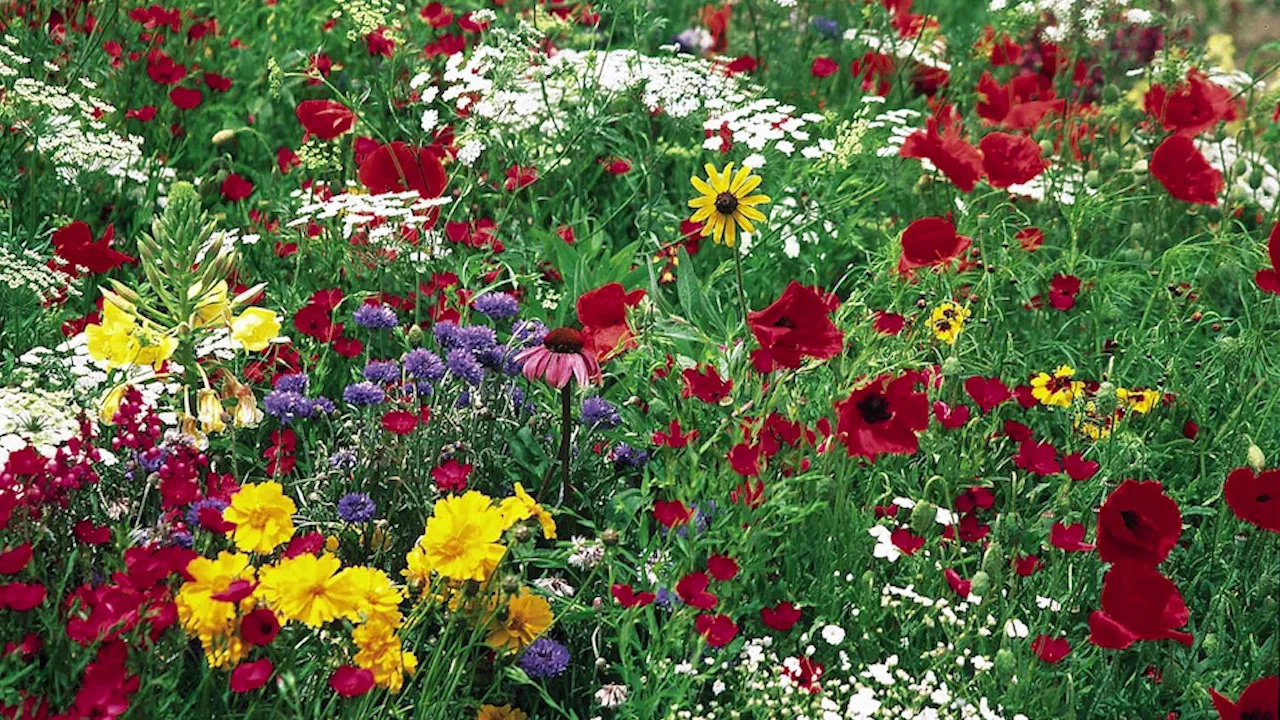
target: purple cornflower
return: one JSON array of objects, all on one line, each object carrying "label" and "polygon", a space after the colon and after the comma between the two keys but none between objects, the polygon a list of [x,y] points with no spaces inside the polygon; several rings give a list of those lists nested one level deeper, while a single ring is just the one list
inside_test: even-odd
[{"label": "purple cornflower", "polygon": [[529,347],[542,343],[548,331],[547,327],[538,320],[525,320],[515,324],[512,329],[512,342],[520,347]]},{"label": "purple cornflower", "polygon": [[443,348],[450,349],[457,346],[456,335],[458,328],[457,324],[452,321],[444,321],[438,322],[434,325],[433,332],[434,336],[438,344]]},{"label": "purple cornflower", "polygon": [[503,319],[516,316],[519,311],[519,303],[513,295],[503,292],[495,292],[493,293],[486,293],[476,297],[472,303],[472,307],[478,312],[492,319]]},{"label": "purple cornflower", "polygon": [[343,393],[343,400],[350,404],[358,406],[370,406],[382,403],[385,399],[385,394],[381,387],[366,381],[348,384]]},{"label": "purple cornflower", "polygon": [[405,370],[414,379],[421,380],[436,381],[444,377],[446,368],[439,356],[427,349],[419,348],[406,353],[402,358]]},{"label": "purple cornflower", "polygon": [[827,17],[817,16],[812,19],[811,23],[813,28],[821,34],[833,39],[839,39],[841,35],[840,27],[838,21]]},{"label": "purple cornflower", "polygon": [[501,346],[494,346],[483,351],[478,354],[478,361],[485,367],[497,371],[503,371],[507,360],[507,349]]},{"label": "purple cornflower", "polygon": [[368,522],[376,515],[376,505],[368,495],[361,493],[348,493],[338,500],[337,511],[339,518],[345,522],[355,524]]},{"label": "purple cornflower", "polygon": [[364,304],[353,313],[353,320],[359,325],[365,328],[379,330],[388,330],[398,327],[399,321],[393,309],[384,305],[378,305]]},{"label": "purple cornflower", "polygon": [[447,364],[450,372],[473,386],[479,385],[484,375],[484,369],[476,359],[471,350],[461,349],[450,350],[447,356]]},{"label": "purple cornflower", "polygon": [[137,459],[140,466],[148,473],[157,472],[163,464],[168,454],[163,447],[153,447],[138,455]]},{"label": "purple cornflower", "polygon": [[191,533],[183,530],[177,530],[170,535],[169,540],[172,545],[185,549],[191,549],[194,545],[194,540]]},{"label": "purple cornflower", "polygon": [[367,380],[380,383],[393,383],[398,381],[401,375],[399,363],[394,360],[370,360],[366,365],[363,371],[363,377]]},{"label": "purple cornflower", "polygon": [[354,450],[348,449],[341,449],[332,453],[328,459],[330,466],[336,469],[352,469],[356,466],[358,458]]},{"label": "purple cornflower", "polygon": [[454,336],[458,347],[470,350],[474,352],[482,352],[496,345],[496,332],[491,328],[480,324],[458,328]]},{"label": "purple cornflower", "polygon": [[309,385],[309,378],[307,374],[303,373],[281,375],[277,378],[274,385],[274,390],[285,392],[292,392],[302,394],[308,393]]},{"label": "purple cornflower", "polygon": [[614,448],[612,461],[616,471],[638,470],[644,467],[649,459],[648,451],[638,450],[625,443],[620,443]]},{"label": "purple cornflower", "polygon": [[563,645],[548,637],[543,637],[537,639],[527,647],[518,662],[519,666],[523,669],[530,678],[537,679],[554,678],[564,673],[570,663],[570,653]]},{"label": "purple cornflower", "polygon": [[195,502],[190,505],[185,517],[188,528],[198,527],[200,525],[199,516],[201,510],[208,509],[216,510],[220,514],[230,504],[222,499],[214,498],[207,498]]},{"label": "purple cornflower", "polygon": [[266,413],[278,419],[282,424],[287,425],[299,418],[305,419],[311,417],[315,411],[315,402],[296,391],[288,391],[274,390],[263,397],[263,408]]},{"label": "purple cornflower", "polygon": [[620,419],[616,407],[608,401],[598,396],[587,397],[582,403],[581,410],[581,421],[583,425],[593,429],[600,426],[612,428],[620,425]]},{"label": "purple cornflower", "polygon": [[678,605],[684,604],[676,593],[665,587],[659,587],[656,593],[655,602],[658,606],[662,607],[667,610],[673,610]]},{"label": "purple cornflower", "polygon": [[311,399],[312,407],[312,414],[318,413],[329,414],[334,412],[335,407],[332,401],[325,397],[320,396]]}]

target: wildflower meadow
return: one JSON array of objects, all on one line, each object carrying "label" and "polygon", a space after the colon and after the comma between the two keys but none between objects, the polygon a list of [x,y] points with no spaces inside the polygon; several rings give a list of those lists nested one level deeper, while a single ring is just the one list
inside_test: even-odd
[{"label": "wildflower meadow", "polygon": [[176,0],[0,0],[0,718],[390,718],[450,720],[1280,720],[1280,7],[1269,0]]}]

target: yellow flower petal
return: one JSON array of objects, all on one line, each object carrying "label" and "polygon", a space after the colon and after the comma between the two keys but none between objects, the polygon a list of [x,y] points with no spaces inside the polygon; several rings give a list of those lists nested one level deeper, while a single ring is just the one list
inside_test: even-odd
[{"label": "yellow flower petal", "polygon": [[754,221],[759,222],[765,221],[766,216],[758,210],[753,207],[744,205],[740,205],[737,210],[738,213]]},{"label": "yellow flower petal", "polygon": [[693,176],[691,179],[691,183],[696,190],[704,196],[708,196],[714,199],[717,193],[708,182],[697,176]]},{"label": "yellow flower petal", "polygon": [[739,193],[739,189],[751,174],[751,167],[743,166],[735,174],[729,187],[729,192],[738,195]]},{"label": "yellow flower petal", "polygon": [[741,184],[737,184],[732,188],[732,192],[739,197],[744,197],[756,189],[762,183],[762,177],[755,175],[751,175],[744,180]]},{"label": "yellow flower petal", "polygon": [[715,213],[714,206],[707,206],[698,210],[691,218],[691,222],[702,222],[712,217]]},{"label": "yellow flower petal", "polygon": [[771,202],[771,197],[764,195],[755,195],[739,199],[739,206],[744,205],[751,206]]},{"label": "yellow flower petal", "polygon": [[733,216],[733,220],[736,221],[737,225],[741,227],[744,232],[750,233],[754,233],[755,231],[754,225],[746,218],[742,212],[736,212]]}]

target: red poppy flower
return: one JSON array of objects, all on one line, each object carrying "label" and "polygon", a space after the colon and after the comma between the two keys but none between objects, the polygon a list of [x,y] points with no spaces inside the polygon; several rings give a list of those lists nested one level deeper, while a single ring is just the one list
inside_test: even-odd
[{"label": "red poppy flower", "polygon": [[973,376],[964,380],[964,388],[966,392],[983,413],[988,413],[1013,397],[1012,393],[1006,385],[997,377],[986,378],[977,376]]},{"label": "red poppy flower", "polygon": [[1044,242],[1044,235],[1043,231],[1036,227],[1029,227],[1018,231],[1014,236],[1024,251],[1032,252],[1039,248]]},{"label": "red poppy flower", "polygon": [[799,608],[787,601],[783,601],[772,607],[762,607],[760,611],[761,622],[767,627],[776,631],[783,632],[789,631],[801,618],[802,612]]},{"label": "red poppy flower", "polygon": [[176,87],[170,90],[168,96],[172,104],[181,110],[191,110],[196,108],[202,103],[203,97],[202,92],[198,89],[180,87]]},{"label": "red poppy flower", "polygon": [[870,92],[873,88],[876,95],[887,96],[892,86],[892,82],[896,75],[894,58],[886,53],[868,52],[858,59],[851,62],[850,71],[853,78],[862,78],[861,89],[865,92]]},{"label": "red poppy flower", "polygon": [[1153,568],[1141,564],[1123,563],[1114,566],[1105,574],[1101,600],[1101,609],[1093,612],[1089,617],[1090,642],[1100,647],[1111,649],[1125,649],[1140,640],[1172,639],[1190,647],[1193,641],[1192,634],[1176,630],[1185,625],[1189,618],[1189,612],[1174,583]]},{"label": "red poppy flower", "polygon": [[453,21],[454,15],[452,11],[441,3],[433,1],[425,6],[420,12],[420,16],[433,28],[437,29],[448,25]]},{"label": "red poppy flower", "polygon": [[960,598],[965,599],[971,594],[972,582],[961,577],[954,569],[946,568],[943,573],[946,581],[951,588]]},{"label": "red poppy flower", "polygon": [[1086,461],[1080,453],[1072,453],[1063,457],[1062,462],[1064,470],[1073,480],[1080,481],[1086,480],[1092,478],[1098,471],[1101,465],[1096,461]]},{"label": "red poppy flower", "polygon": [[280,630],[280,624],[274,612],[267,608],[261,607],[255,609],[243,617],[240,622],[240,636],[244,641],[256,646],[266,646],[272,642]]},{"label": "red poppy flower", "polygon": [[38,583],[11,582],[0,586],[0,608],[5,608],[18,612],[26,612],[43,603],[46,597],[46,590],[44,586]]},{"label": "red poppy flower", "polygon": [[371,670],[351,665],[343,665],[336,669],[329,679],[328,684],[339,696],[351,698],[363,695],[374,687],[375,679]]},{"label": "red poppy flower", "polygon": [[763,503],[765,499],[765,486],[763,480],[757,480],[754,484],[749,481],[743,481],[732,490],[730,492],[730,499],[733,504],[741,504],[754,509],[760,507]]},{"label": "red poppy flower", "polygon": [[940,217],[927,217],[913,221],[904,231],[901,239],[902,249],[897,269],[900,274],[911,276],[913,269],[927,267],[945,268],[968,251],[973,242],[969,237],[958,234],[954,225],[949,221]]},{"label": "red poppy flower", "polygon": [[1153,85],[1144,96],[1144,111],[1155,119],[1165,131],[1176,131],[1179,135],[1194,136],[1224,121],[1229,122],[1238,118],[1242,103],[1233,99],[1233,92],[1210,81],[1201,73],[1191,69],[1188,73],[1187,83],[1167,88],[1160,84]]},{"label": "red poppy flower", "polygon": [[218,534],[225,534],[230,532],[235,529],[236,525],[223,517],[222,511],[212,507],[205,507],[198,510],[197,519],[201,527]]},{"label": "red poppy flower", "polygon": [[510,167],[506,172],[506,180],[504,184],[505,190],[510,191],[519,190],[532,184],[538,179],[537,168],[534,166],[521,166],[517,164]]},{"label": "red poppy flower", "polygon": [[206,72],[202,78],[207,87],[216,92],[226,92],[231,88],[233,83],[232,79],[219,74]]},{"label": "red poppy flower", "polygon": [[54,232],[52,238],[54,253],[60,260],[65,261],[65,271],[73,276],[78,276],[77,267],[87,268],[91,273],[99,274],[107,272],[128,263],[138,262],[135,258],[111,248],[114,238],[114,225],[109,223],[100,238],[95,241],[88,225],[81,221],[75,221]]},{"label": "red poppy flower", "polygon": [[643,607],[651,603],[656,599],[656,594],[649,592],[635,592],[631,585],[627,584],[616,583],[611,586],[611,595],[622,607],[627,608]]},{"label": "red poppy flower", "polygon": [[1280,533],[1280,469],[1266,470],[1256,475],[1250,467],[1243,467],[1233,470],[1228,476],[1224,485],[1224,494],[1227,504],[1238,518],[1264,530]]},{"label": "red poppy flower", "polygon": [[727,581],[733,579],[738,573],[740,569],[736,561],[729,557],[722,555],[716,554],[709,557],[707,561],[707,570],[714,579],[721,581]]},{"label": "red poppy flower", "polygon": [[917,373],[908,373],[896,378],[883,374],[854,392],[847,398],[834,404],[837,415],[837,438],[844,443],[848,455],[864,457],[873,461],[881,454],[914,454],[919,448],[917,433],[927,429],[929,417],[929,403],[925,393],[916,391],[915,386],[919,379]]},{"label": "red poppy flower", "polygon": [[274,670],[273,664],[267,657],[256,661],[239,663],[231,672],[229,686],[232,691],[238,693],[245,693],[262,687],[270,678]]},{"label": "red poppy flower", "polygon": [[762,310],[748,313],[748,321],[751,331],[762,347],[751,354],[753,366],[762,373],[770,372],[776,367],[798,369],[803,358],[826,359],[836,356],[843,349],[843,333],[829,320],[829,314],[838,307],[838,299],[832,295],[819,292],[816,288],[804,286],[792,280],[777,301]]},{"label": "red poppy flower", "polygon": [[1057,460],[1057,451],[1053,444],[1048,442],[1038,442],[1032,439],[1022,440],[1019,446],[1019,450],[1014,460],[1016,466],[1037,475],[1044,476],[1055,474],[1063,470]]},{"label": "red poppy flower", "polygon": [[1218,197],[1225,185],[1222,173],[1210,165],[1191,139],[1182,135],[1172,135],[1164,140],[1155,150],[1150,160],[1149,167],[1151,173],[1174,198],[1190,203],[1218,205]]},{"label": "red poppy flower", "polygon": [[712,404],[718,404],[728,396],[733,387],[733,382],[720,377],[714,365],[708,364],[705,370],[700,371],[696,368],[687,368],[682,373],[684,384],[682,391],[682,397],[696,397],[704,402]]},{"label": "red poppy flower", "polygon": [[900,150],[900,155],[905,158],[929,159],[960,191],[971,192],[983,174],[983,158],[981,152],[961,137],[959,121],[947,121],[940,133],[938,117],[931,117],[926,122],[926,130],[918,131],[907,137]]},{"label": "red poppy flower", "polygon": [[575,307],[578,319],[582,326],[583,348],[595,352],[598,362],[606,362],[624,351],[637,346],[633,332],[627,321],[627,309],[637,306],[647,293],[639,288],[628,293],[620,283],[612,282],[583,293],[578,299]]},{"label": "red poppy flower", "polygon": [[326,141],[332,140],[350,131],[354,125],[357,116],[351,109],[339,102],[327,99],[313,99],[300,102],[295,109],[295,115],[303,127],[305,132],[303,140],[304,144],[311,135]]},{"label": "red poppy flower", "polygon": [[1181,516],[1177,503],[1165,494],[1160,482],[1126,480],[1110,494],[1100,509],[1098,517],[1097,546],[1101,561],[1114,563],[1126,561],[1154,566],[1163,561],[1177,542],[1181,532]]},{"label": "red poppy flower", "polygon": [[154,119],[157,113],[157,108],[153,105],[148,105],[135,109],[128,109],[125,114],[126,119],[136,119],[142,122],[148,122]]},{"label": "red poppy flower", "polygon": [[982,100],[977,104],[976,112],[987,123],[1017,130],[1034,130],[1044,117],[1051,113],[1061,113],[1065,107],[1065,100],[1055,97],[1052,79],[1026,70],[1002,86],[989,72],[984,72],[978,81],[977,90]]},{"label": "red poppy flower", "polygon": [[982,155],[983,167],[990,185],[997,188],[1003,188],[1028,182],[1042,173],[1046,167],[1039,144],[1025,136],[995,132],[984,136],[978,145]]},{"label": "red poppy flower", "polygon": [[914,533],[909,529],[904,527],[894,530],[889,537],[893,545],[906,555],[912,555],[924,546],[925,542],[925,538]]},{"label": "red poppy flower", "polygon": [[289,174],[292,168],[301,165],[301,160],[291,148],[286,147],[282,147],[277,150],[276,156],[278,169],[283,174]]},{"label": "red poppy flower", "polygon": [[1081,280],[1077,277],[1070,275],[1055,274],[1051,280],[1049,298],[1051,307],[1061,311],[1070,310],[1076,304],[1076,297],[1079,293],[1081,288]]},{"label": "red poppy flower", "polygon": [[238,603],[253,594],[257,587],[257,583],[242,579],[236,579],[229,583],[224,590],[210,595],[212,600],[225,602]]},{"label": "red poppy flower", "polygon": [[1268,269],[1261,269],[1255,273],[1255,282],[1260,289],[1271,294],[1280,295],[1280,222],[1276,222],[1270,233],[1268,240],[1268,254],[1272,267]]},{"label": "red poppy flower", "polygon": [[24,543],[0,552],[0,575],[13,575],[25,568],[33,557],[33,551],[30,542]]},{"label": "red poppy flower", "polygon": [[705,639],[709,646],[715,648],[722,647],[732,641],[737,635],[739,628],[729,616],[724,614],[711,615],[707,614],[700,614],[695,621],[695,628]]},{"label": "red poppy flower", "polygon": [[461,492],[466,489],[469,476],[473,468],[471,464],[461,463],[455,459],[451,459],[432,469],[431,474],[441,492]]},{"label": "red poppy flower", "polygon": [[1280,675],[1272,675],[1255,681],[1248,686],[1240,696],[1238,702],[1232,702],[1212,688],[1208,689],[1214,706],[1219,716],[1219,720],[1276,720],[1280,715]]},{"label": "red poppy flower", "polygon": [[1060,522],[1055,522],[1051,528],[1050,541],[1053,546],[1066,552],[1087,552],[1095,549],[1094,545],[1083,542],[1087,531],[1083,523],[1077,523],[1070,525],[1064,525]]},{"label": "red poppy flower", "polygon": [[325,536],[318,532],[312,532],[293,537],[282,553],[283,558],[292,558],[307,554],[316,555],[323,549],[325,544]]},{"label": "red poppy flower", "polygon": [[174,85],[181,81],[187,74],[186,66],[175,62],[173,59],[157,49],[149,53],[146,71],[148,75],[155,83],[163,85]]},{"label": "red poppy flower", "polygon": [[1030,576],[1043,567],[1043,562],[1038,556],[1032,555],[1027,555],[1018,557],[1013,560],[1013,564],[1015,571],[1019,576],[1026,577]]},{"label": "red poppy flower", "polygon": [[696,428],[687,433],[683,433],[679,420],[675,419],[671,421],[666,432],[659,430],[653,433],[652,440],[655,445],[677,448],[683,448],[698,436],[699,432]]},{"label": "red poppy flower", "polygon": [[427,199],[439,197],[447,186],[447,176],[439,159],[426,148],[413,147],[401,142],[392,142],[378,147],[368,154],[360,164],[358,175],[360,182],[373,194],[414,190]]},{"label": "red poppy flower", "polygon": [[750,445],[746,443],[738,443],[732,447],[727,456],[732,470],[739,475],[745,477],[757,477],[760,472],[760,463],[761,449],[759,445]]},{"label": "red poppy flower", "polygon": [[676,526],[688,523],[692,516],[691,510],[680,501],[673,501],[655,500],[653,514],[656,521],[664,527],[669,529]]},{"label": "red poppy flower", "polygon": [[899,314],[886,311],[876,311],[873,323],[873,330],[881,334],[889,336],[896,336],[902,331],[905,325],[906,318]]},{"label": "red poppy flower", "polygon": [[684,603],[701,610],[709,610],[717,604],[718,600],[716,596],[708,592],[709,578],[705,572],[693,572],[687,574],[679,580],[675,588],[678,595]]},{"label": "red poppy flower", "polygon": [[224,179],[220,190],[223,198],[231,202],[235,202],[246,198],[253,193],[254,186],[250,181],[235,173],[231,173]]},{"label": "red poppy flower", "polygon": [[833,59],[823,56],[814,59],[811,68],[811,75],[816,78],[825,78],[837,72],[840,67]]},{"label": "red poppy flower", "polygon": [[1048,635],[1040,634],[1031,643],[1032,650],[1044,663],[1055,664],[1060,662],[1068,656],[1071,650],[1070,645],[1065,637],[1052,637]]},{"label": "red poppy flower", "polygon": [[419,418],[415,413],[402,410],[392,410],[384,414],[380,423],[384,429],[398,435],[407,435],[417,427]]},{"label": "red poppy flower", "polygon": [[941,400],[933,402],[932,407],[934,416],[945,429],[957,429],[963,427],[970,418],[970,411],[967,405],[959,405],[953,408]]}]

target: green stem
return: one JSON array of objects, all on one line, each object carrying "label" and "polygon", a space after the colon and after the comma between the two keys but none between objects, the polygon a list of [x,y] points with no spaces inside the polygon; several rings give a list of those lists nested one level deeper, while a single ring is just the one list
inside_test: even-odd
[{"label": "green stem", "polygon": [[743,275],[741,264],[741,254],[737,248],[731,248],[734,254],[736,279],[739,299],[744,324],[749,324],[748,316],[749,311],[745,294]]}]

